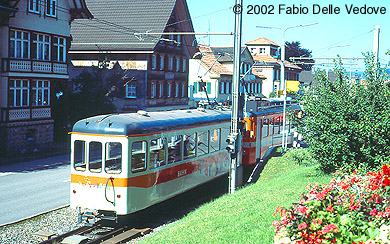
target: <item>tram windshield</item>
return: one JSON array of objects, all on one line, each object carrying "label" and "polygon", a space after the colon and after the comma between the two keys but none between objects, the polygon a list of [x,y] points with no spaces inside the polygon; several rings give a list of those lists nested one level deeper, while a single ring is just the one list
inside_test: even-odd
[{"label": "tram windshield", "polygon": [[122,164],[122,144],[117,142],[108,142],[107,144],[106,142],[105,159],[105,171],[108,173],[120,173],[122,169],[121,170]]},{"label": "tram windshield", "polygon": [[118,142],[107,142],[104,144],[101,142],[95,141],[89,142],[78,140],[74,141],[73,159],[74,157],[74,169],[78,171],[84,171],[88,170],[93,173],[101,173],[104,167],[105,172],[108,173],[119,174],[122,170],[122,144]]},{"label": "tram windshield", "polygon": [[85,141],[76,140],[74,143],[74,168],[79,171],[84,171],[86,170],[85,151]]}]

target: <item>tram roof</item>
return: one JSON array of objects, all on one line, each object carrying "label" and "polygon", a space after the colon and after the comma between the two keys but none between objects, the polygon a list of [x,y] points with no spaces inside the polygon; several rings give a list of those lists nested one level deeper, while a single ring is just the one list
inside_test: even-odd
[{"label": "tram roof", "polygon": [[104,135],[109,135],[128,136],[142,134],[146,134],[171,130],[189,128],[199,125],[205,125],[213,123],[230,121],[232,111],[228,110],[223,111],[219,110],[207,110],[201,111],[193,109],[195,110],[179,110],[159,112],[147,112],[147,114],[137,113],[133,113],[113,114],[96,116],[80,120],[73,127],[72,133],[80,133]]}]

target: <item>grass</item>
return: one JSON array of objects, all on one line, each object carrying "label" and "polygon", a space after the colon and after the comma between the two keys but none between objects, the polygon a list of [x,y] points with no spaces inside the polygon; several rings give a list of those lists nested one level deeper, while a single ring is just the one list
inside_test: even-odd
[{"label": "grass", "polygon": [[300,194],[304,192],[305,188],[309,183],[328,184],[331,178],[329,175],[322,175],[317,172],[314,165],[306,166],[297,163],[297,159],[303,159],[302,152],[294,151],[289,151],[282,157],[273,157],[265,167],[257,183],[240,189],[234,195],[225,195],[211,202],[204,205],[192,212],[182,219],[170,225],[154,235],[146,239],[142,243],[262,243],[273,243],[274,237],[274,229],[272,225],[273,220],[278,219],[278,216],[273,217],[276,208],[280,206],[286,207],[299,200]]}]

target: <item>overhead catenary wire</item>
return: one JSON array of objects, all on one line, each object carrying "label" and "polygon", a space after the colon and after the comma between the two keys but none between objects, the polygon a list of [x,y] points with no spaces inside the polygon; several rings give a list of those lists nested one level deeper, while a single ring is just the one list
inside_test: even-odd
[{"label": "overhead catenary wire", "polygon": [[[83,23],[80,21],[73,21],[72,24],[82,25],[102,30],[114,32],[124,34],[133,35],[137,38],[142,42],[146,39],[151,39],[149,40],[157,41],[161,40],[170,42],[179,43],[175,40],[171,40],[166,38],[162,38],[159,34],[157,37],[156,33],[146,33],[140,38],[142,31],[112,22],[102,19],[94,17],[93,19],[90,19],[90,21],[95,21],[102,24],[115,28],[107,28],[100,26],[94,25],[90,23]],[[217,13],[231,9],[232,7],[222,9],[205,14],[189,19],[183,20],[166,25],[166,27],[174,25],[183,22],[187,21],[191,21],[191,19],[195,19],[203,17],[212,15]],[[56,11],[64,13],[71,15],[69,9],[56,5]],[[232,35],[232,33],[198,33],[198,35]],[[46,3],[43,1],[39,1],[40,9],[43,13],[44,16],[45,11]],[[164,32],[163,35],[179,35],[175,32],[171,33]],[[186,35],[197,35],[197,33],[183,33],[183,32],[179,34]],[[18,12],[29,14],[30,13],[28,10],[26,11],[19,10]],[[69,21],[69,19],[62,19],[57,17],[56,20],[63,21]],[[181,45],[194,47],[194,42],[191,46],[185,43],[180,43]],[[119,28],[126,31],[122,31],[115,29]],[[92,45],[95,43],[89,43]]]}]

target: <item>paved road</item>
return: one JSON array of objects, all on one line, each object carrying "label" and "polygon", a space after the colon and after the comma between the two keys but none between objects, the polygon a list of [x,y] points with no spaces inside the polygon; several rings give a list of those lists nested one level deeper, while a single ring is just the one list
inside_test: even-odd
[{"label": "paved road", "polygon": [[69,155],[63,155],[54,157],[26,162],[3,166],[0,166],[0,225],[18,220],[69,204],[70,178]]}]

